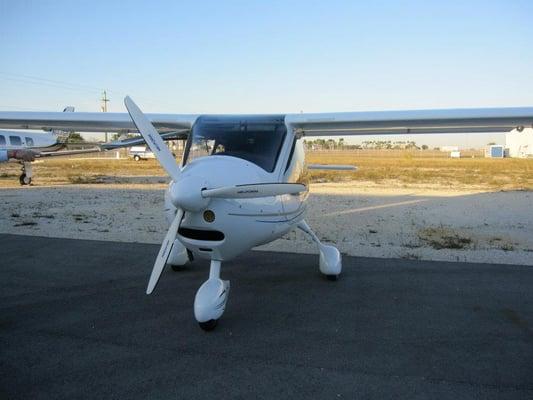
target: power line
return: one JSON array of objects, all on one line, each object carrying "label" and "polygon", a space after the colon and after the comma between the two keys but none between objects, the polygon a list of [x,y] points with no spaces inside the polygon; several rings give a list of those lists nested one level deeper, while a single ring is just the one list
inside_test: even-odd
[{"label": "power line", "polygon": [[34,76],[22,74],[16,74],[4,71],[0,71],[0,75],[7,75],[2,79],[25,81],[29,83],[33,83],[47,85],[57,85],[63,87],[67,87],[80,90],[99,91],[101,90],[101,88],[89,85],[73,83],[64,81],[50,79]]},{"label": "power line", "polygon": [[0,109],[5,108],[14,109],[12,110],[19,111],[38,111],[40,112],[49,111],[45,109],[32,108],[19,106],[5,105],[0,105]]},{"label": "power line", "polygon": [[[12,81],[21,83],[37,85],[72,91],[85,92],[94,94],[95,92],[100,93],[102,88],[90,85],[73,83],[64,81],[51,79],[29,75],[12,73],[4,71],[0,71],[0,79],[3,80]],[[145,103],[152,104],[157,104],[161,102],[153,99],[136,96],[136,99],[139,99]],[[106,93],[110,93],[116,97],[123,97],[126,93],[106,89]]]}]

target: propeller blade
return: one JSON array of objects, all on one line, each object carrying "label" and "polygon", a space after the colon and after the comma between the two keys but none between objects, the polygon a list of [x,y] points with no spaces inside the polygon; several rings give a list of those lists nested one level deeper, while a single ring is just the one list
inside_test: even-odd
[{"label": "propeller blade", "polygon": [[183,209],[178,208],[176,215],[165,237],[160,249],[153,268],[149,281],[146,293],[151,294],[158,282],[162,272],[166,264],[169,255],[172,249],[173,244],[176,238],[177,233],[181,220],[183,216]]},{"label": "propeller blade", "polygon": [[203,198],[253,198],[274,196],[288,194],[295,194],[303,192],[307,190],[306,186],[302,184],[288,183],[264,183],[262,184],[247,184],[234,186],[230,186],[211,189],[204,189],[201,193]]},{"label": "propeller blade", "polygon": [[180,170],[178,165],[177,165],[174,157],[155,128],[129,96],[125,96],[124,103],[133,122],[156,157],[161,165],[174,181],[178,181],[180,174]]}]

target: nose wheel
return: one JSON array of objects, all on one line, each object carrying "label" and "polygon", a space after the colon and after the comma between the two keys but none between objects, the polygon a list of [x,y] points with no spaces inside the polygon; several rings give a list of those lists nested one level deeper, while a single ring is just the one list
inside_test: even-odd
[{"label": "nose wheel", "polygon": [[22,186],[26,185],[30,185],[32,181],[32,170],[31,163],[29,162],[22,162],[21,174],[19,177],[19,181]]},{"label": "nose wheel", "polygon": [[24,186],[25,185],[30,185],[32,181],[31,177],[29,177],[24,173],[22,173],[19,178],[19,180],[20,184]]},{"label": "nose wheel", "polygon": [[221,262],[217,260],[211,260],[209,279],[202,284],[196,295],[194,303],[194,311],[195,317],[199,324],[200,328],[206,331],[212,331],[217,325],[218,321],[224,312],[228,297],[230,286],[229,281],[224,281],[220,279],[220,272]]}]

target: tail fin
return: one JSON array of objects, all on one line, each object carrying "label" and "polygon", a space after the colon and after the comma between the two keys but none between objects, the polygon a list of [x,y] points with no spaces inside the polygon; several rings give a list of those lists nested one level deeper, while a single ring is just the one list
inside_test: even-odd
[{"label": "tail fin", "polygon": [[[56,135],[57,139],[57,142],[62,144],[66,143],[71,133],[66,131],[55,129],[57,130],[52,130],[52,133]],[[72,106],[68,106],[63,109],[63,112],[74,112],[75,108]]]}]

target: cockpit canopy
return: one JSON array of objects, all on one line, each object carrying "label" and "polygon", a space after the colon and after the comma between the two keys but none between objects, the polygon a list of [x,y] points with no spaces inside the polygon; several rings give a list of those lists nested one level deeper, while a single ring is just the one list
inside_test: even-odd
[{"label": "cockpit canopy", "polygon": [[284,116],[271,115],[263,116],[202,116],[197,119],[192,129],[185,153],[185,163],[201,157],[212,155],[237,157],[251,162],[269,172],[273,172],[287,131],[284,121]]}]

